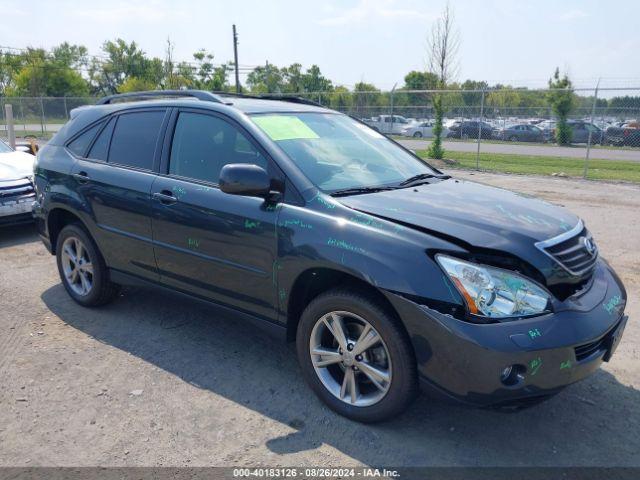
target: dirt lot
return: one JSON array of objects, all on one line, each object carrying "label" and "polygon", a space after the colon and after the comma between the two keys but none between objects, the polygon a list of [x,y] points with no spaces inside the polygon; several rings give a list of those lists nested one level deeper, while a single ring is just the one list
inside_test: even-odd
[{"label": "dirt lot", "polygon": [[460,173],[456,175],[536,195],[564,206],[583,216],[605,255],[624,279],[630,298],[627,311],[631,318],[617,355],[597,373],[540,406],[514,414],[443,405],[421,397],[404,416],[388,423],[368,427],[340,418],[321,405],[300,378],[292,346],[278,343],[231,317],[221,317],[206,306],[143,289],[126,289],[115,303],[95,311],[76,306],[60,286],[53,257],[49,256],[29,226],[0,231],[0,465],[27,466],[149,465],[196,466],[223,465],[395,465],[485,465],[640,466],[640,346],[640,187],[559,179]]}]

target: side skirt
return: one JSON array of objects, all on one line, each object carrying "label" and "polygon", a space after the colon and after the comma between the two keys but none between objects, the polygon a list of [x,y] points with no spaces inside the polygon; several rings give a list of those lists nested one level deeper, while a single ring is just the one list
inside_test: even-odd
[{"label": "side skirt", "polygon": [[287,342],[287,331],[286,326],[277,324],[268,320],[250,314],[225,305],[219,304],[207,299],[179,290],[174,289],[133,275],[109,268],[109,273],[111,281],[118,284],[123,285],[150,287],[191,299],[207,305],[221,312],[230,313],[245,321],[247,321],[277,339],[283,342]]}]

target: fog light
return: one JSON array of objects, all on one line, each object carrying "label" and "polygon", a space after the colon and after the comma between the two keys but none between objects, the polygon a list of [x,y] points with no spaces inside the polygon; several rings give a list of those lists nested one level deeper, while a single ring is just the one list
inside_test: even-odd
[{"label": "fog light", "polygon": [[526,371],[526,367],[523,365],[515,364],[505,367],[502,372],[501,371],[500,380],[505,386],[512,387],[516,386],[521,383],[524,379],[524,374]]}]

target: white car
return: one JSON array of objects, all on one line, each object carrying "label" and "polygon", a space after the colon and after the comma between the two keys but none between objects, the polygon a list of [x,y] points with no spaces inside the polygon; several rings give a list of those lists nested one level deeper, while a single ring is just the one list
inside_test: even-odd
[{"label": "white car", "polygon": [[[402,128],[401,133],[402,136],[417,138],[429,138],[433,137],[433,121],[418,121],[410,124]],[[443,124],[442,137],[446,138],[448,132],[448,128]]]},{"label": "white car", "polygon": [[5,225],[32,221],[31,209],[35,198],[33,183],[33,172],[35,156],[21,151],[16,151],[0,139],[0,226]]}]

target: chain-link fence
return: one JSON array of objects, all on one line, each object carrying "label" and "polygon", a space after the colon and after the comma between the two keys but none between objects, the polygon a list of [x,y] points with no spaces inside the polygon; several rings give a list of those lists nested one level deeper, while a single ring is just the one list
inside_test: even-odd
[{"label": "chain-link fence", "polygon": [[[517,173],[533,173],[603,179],[640,181],[640,88],[552,90],[513,89],[354,91],[338,88],[332,91],[293,94],[358,118],[380,132],[393,137],[425,158],[434,133],[434,102],[440,101],[443,108],[443,138],[445,153],[445,168],[469,168]],[[12,104],[16,136],[34,136],[45,139],[57,131],[68,119],[71,110],[79,106],[94,103],[96,98],[65,97],[61,98],[45,97],[2,97],[0,101],[3,120],[0,128],[5,135],[4,104]],[[554,106],[563,96],[571,99],[567,134],[561,135]]]}]

